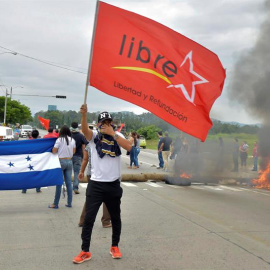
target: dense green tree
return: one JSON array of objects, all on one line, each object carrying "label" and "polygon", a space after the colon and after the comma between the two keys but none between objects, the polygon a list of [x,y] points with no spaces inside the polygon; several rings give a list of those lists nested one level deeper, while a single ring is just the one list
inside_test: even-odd
[{"label": "dense green tree", "polygon": [[[6,116],[6,123],[9,124],[14,124],[18,123],[23,124],[29,123],[32,119],[31,113],[30,109],[26,106],[15,100],[11,100],[9,97],[7,101]],[[3,121],[4,119],[5,101],[5,97],[0,97],[0,121]]]},{"label": "dense green tree", "polygon": [[157,137],[157,132],[162,130],[154,125],[150,125],[150,126],[143,127],[137,130],[137,132],[141,135],[142,135],[147,139],[156,139]]}]

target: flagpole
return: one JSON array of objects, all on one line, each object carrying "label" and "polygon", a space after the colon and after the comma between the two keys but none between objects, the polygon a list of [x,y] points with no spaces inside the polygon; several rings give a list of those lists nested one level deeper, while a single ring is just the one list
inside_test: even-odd
[{"label": "flagpole", "polygon": [[91,70],[92,59],[93,49],[94,42],[96,29],[97,16],[99,7],[99,0],[97,0],[96,3],[96,7],[94,23],[93,30],[91,45],[90,52],[89,62],[88,69],[86,84],[84,100],[84,104],[86,104],[88,89],[89,82],[89,78]]}]

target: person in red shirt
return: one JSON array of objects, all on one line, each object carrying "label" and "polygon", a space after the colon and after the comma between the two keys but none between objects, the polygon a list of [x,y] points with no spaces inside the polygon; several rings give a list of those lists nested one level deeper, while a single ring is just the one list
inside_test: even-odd
[{"label": "person in red shirt", "polygon": [[57,138],[58,137],[57,134],[56,135],[53,131],[53,127],[49,127],[48,129],[48,133],[42,137],[45,138]]},{"label": "person in red shirt", "polygon": [[53,133],[58,139],[59,136],[59,132],[58,128],[56,128]]}]

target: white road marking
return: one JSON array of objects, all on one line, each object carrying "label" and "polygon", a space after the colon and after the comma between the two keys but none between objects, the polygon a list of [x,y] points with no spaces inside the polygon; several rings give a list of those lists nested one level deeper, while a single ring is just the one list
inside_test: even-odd
[{"label": "white road marking", "polygon": [[136,185],[131,183],[125,182],[121,182],[121,184],[122,184],[129,187],[139,187]]},{"label": "white road marking", "polygon": [[216,190],[220,191],[224,189],[222,189],[217,187],[209,186],[204,186],[209,189]]},{"label": "white road marking", "polygon": [[146,181],[146,184],[151,186],[154,187],[163,187],[163,186],[153,183],[147,183]]},{"label": "white road marking", "polygon": [[222,188],[234,191],[238,191],[239,192],[240,191],[241,193],[242,190],[230,187],[222,185],[219,186],[222,187]]},{"label": "white road marking", "polygon": [[246,191],[252,191],[246,188],[239,187],[239,189]]}]

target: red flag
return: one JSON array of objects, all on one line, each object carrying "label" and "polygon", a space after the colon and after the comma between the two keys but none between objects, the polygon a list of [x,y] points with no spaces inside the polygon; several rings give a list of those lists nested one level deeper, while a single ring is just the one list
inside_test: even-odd
[{"label": "red flag", "polygon": [[120,124],[122,125],[116,130],[119,132],[121,132],[122,129],[125,125],[125,123]]},{"label": "red flag", "polygon": [[179,129],[204,141],[212,124],[209,113],[214,102],[221,94],[225,78],[225,71],[217,55],[199,44],[157,22],[131,12],[113,6],[103,2],[99,2],[94,41],[89,84],[110,95],[123,99],[146,109]]},{"label": "red flag", "polygon": [[48,130],[50,121],[50,119],[46,119],[39,116],[38,117],[40,122],[43,127],[47,130]]}]

